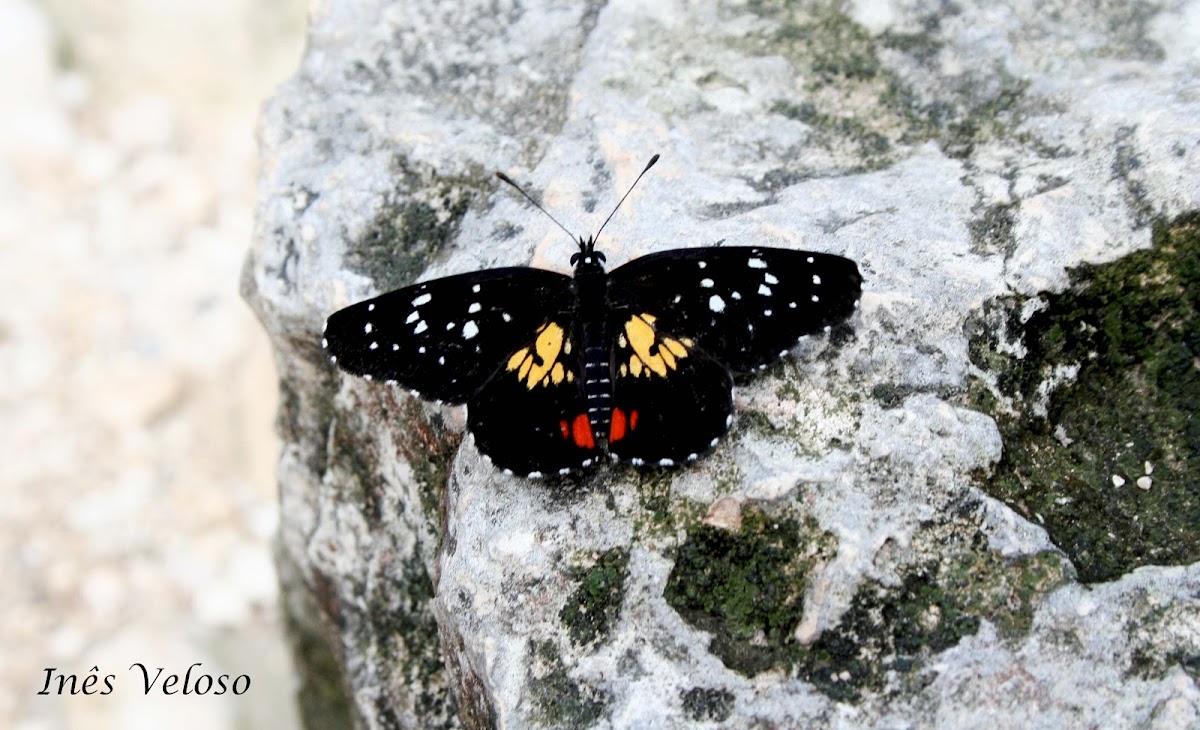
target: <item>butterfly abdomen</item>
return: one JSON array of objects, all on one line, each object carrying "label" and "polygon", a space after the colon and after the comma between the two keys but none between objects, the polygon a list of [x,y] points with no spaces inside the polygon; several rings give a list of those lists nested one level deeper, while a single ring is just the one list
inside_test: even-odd
[{"label": "butterfly abdomen", "polygon": [[580,317],[580,337],[583,347],[583,389],[588,416],[597,446],[602,450],[606,449],[611,421],[612,397],[612,377],[611,337],[607,329],[607,276],[601,271],[583,271],[576,278]]}]

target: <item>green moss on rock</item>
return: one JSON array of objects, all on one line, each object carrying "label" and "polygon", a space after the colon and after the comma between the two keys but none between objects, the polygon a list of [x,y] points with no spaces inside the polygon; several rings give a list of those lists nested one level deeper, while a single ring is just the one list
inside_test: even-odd
[{"label": "green moss on rock", "polygon": [[731,691],[719,688],[694,687],[688,690],[680,692],[682,707],[692,721],[700,721],[723,722],[731,716],[733,710],[735,697]]},{"label": "green moss on rock", "polygon": [[1083,582],[1109,581],[1142,565],[1190,564],[1200,558],[1200,417],[1200,271],[1200,213],[1154,225],[1153,247],[1104,265],[1085,265],[1070,272],[1071,286],[1065,293],[1040,296],[1039,309],[1022,321],[1027,302],[1011,296],[990,302],[982,315],[968,324],[971,360],[995,379],[991,385],[973,384],[974,406],[995,416],[1004,441],[1004,457],[991,475],[980,475],[985,490],[1046,528],[1052,540],[1070,556]]},{"label": "green moss on rock", "polygon": [[624,583],[628,572],[629,550],[625,548],[614,548],[593,557],[590,567],[577,567],[571,571],[572,578],[580,584],[567,600],[559,615],[567,630],[572,642],[578,646],[590,646],[605,639],[619,616],[624,597]]},{"label": "green moss on rock", "polygon": [[529,684],[532,702],[531,716],[541,727],[558,728],[578,728],[589,727],[597,723],[606,713],[609,700],[608,693],[572,679],[552,642],[542,640],[531,647],[530,678]]},{"label": "green moss on rock", "polygon": [[431,262],[455,237],[472,200],[482,189],[481,181],[468,177],[440,177],[432,170],[418,171],[413,169],[405,159],[398,159],[395,166],[397,186],[386,198],[374,222],[351,248],[346,261],[346,267],[373,280],[382,292],[411,285]]},{"label": "green moss on rock", "polygon": [[750,676],[786,661],[786,645],[801,618],[808,574],[818,554],[829,552],[831,541],[810,522],[802,524],[794,518],[775,519],[758,510],[746,510],[740,531],[732,532],[700,523],[690,530],[686,541],[677,548],[675,564],[664,591],[665,600],[690,623],[713,634],[712,650],[731,668]]},{"label": "green moss on rock", "polygon": [[1045,553],[1009,560],[993,552],[976,529],[958,521],[928,526],[913,553],[932,556],[917,563],[898,566],[899,586],[866,583],[858,590],[843,617],[808,646],[799,645],[794,635],[803,615],[803,597],[813,565],[834,555],[833,540],[813,523],[772,517],[752,508],[744,513],[742,529],[734,533],[700,524],[690,532],[680,549],[663,598],[690,623],[712,634],[709,649],[730,668],[749,677],[772,668],[787,669],[836,701],[856,702],[865,689],[881,690],[892,673],[924,681],[921,671],[931,657],[975,633],[983,620],[991,621],[1003,636],[1017,638],[1028,632],[1038,600],[1066,580],[1070,569],[1059,553]]}]

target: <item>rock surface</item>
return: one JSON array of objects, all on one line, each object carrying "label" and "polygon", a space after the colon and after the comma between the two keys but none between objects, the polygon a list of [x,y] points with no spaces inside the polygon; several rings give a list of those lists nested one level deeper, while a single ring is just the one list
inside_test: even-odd
[{"label": "rock surface", "polygon": [[[1181,727],[1200,723],[1200,521],[1197,324],[1200,259],[1200,3],[959,3],[930,10],[917,3],[459,3],[350,3],[316,4],[304,65],[269,105],[261,129],[264,156],[257,237],[243,287],[273,337],[283,384],[282,560],[313,691],[305,693],[310,715],[345,710],[319,698],[344,675],[350,710],[362,726],[794,726]],[[828,251],[856,259],[866,279],[859,314],[738,389],[735,427],[714,453],[691,468],[666,473],[605,466],[576,485],[555,485],[499,475],[475,450],[461,411],[338,373],[319,348],[323,320],[337,308],[417,280],[507,264],[569,271],[570,241],[490,176],[498,168],[527,183],[557,217],[586,234],[598,225],[653,151],[664,158],[608,227],[602,244],[611,265],[675,246],[760,244]]]}]

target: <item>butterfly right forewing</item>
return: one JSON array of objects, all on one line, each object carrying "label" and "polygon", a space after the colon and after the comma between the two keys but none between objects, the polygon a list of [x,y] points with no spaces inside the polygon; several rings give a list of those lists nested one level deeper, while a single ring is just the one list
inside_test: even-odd
[{"label": "butterfly right forewing", "polygon": [[646,312],[656,318],[658,329],[694,339],[707,353],[735,371],[745,372],[767,363],[793,347],[801,336],[817,333],[849,317],[861,294],[862,279],[854,262],[836,255],[765,247],[710,247],[667,251],[640,257],[614,270],[610,276],[610,298],[618,317]]}]

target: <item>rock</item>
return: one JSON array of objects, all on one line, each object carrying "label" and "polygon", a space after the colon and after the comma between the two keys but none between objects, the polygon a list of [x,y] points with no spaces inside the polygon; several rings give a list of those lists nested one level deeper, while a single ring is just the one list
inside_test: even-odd
[{"label": "rock", "polygon": [[[316,707],[317,687],[349,687],[348,708],[364,727],[861,725],[1114,726],[1196,721],[1200,572],[1194,476],[1200,448],[1184,414],[1197,402],[1193,306],[1200,225],[1200,102],[1194,94],[1197,5],[1005,6],[970,1],[927,11],[897,3],[527,5],[327,2],[315,6],[306,59],[263,114],[259,221],[243,289],[272,337],[282,380],[281,557],[314,714],[343,711],[336,702]],[[857,260],[866,282],[858,315],[738,388],[736,425],[714,453],[687,468],[663,473],[610,465],[567,485],[503,476],[476,451],[461,411],[337,372],[319,347],[324,318],[343,306],[418,280],[496,266],[529,264],[566,272],[573,243],[490,174],[508,171],[573,231],[593,232],[654,151],[664,157],[604,231],[609,266],[675,246],[760,244],[828,251]],[[1138,474],[1155,463],[1154,490],[1113,490],[1112,474]],[[723,498],[738,506],[736,520],[708,513]]]}]

